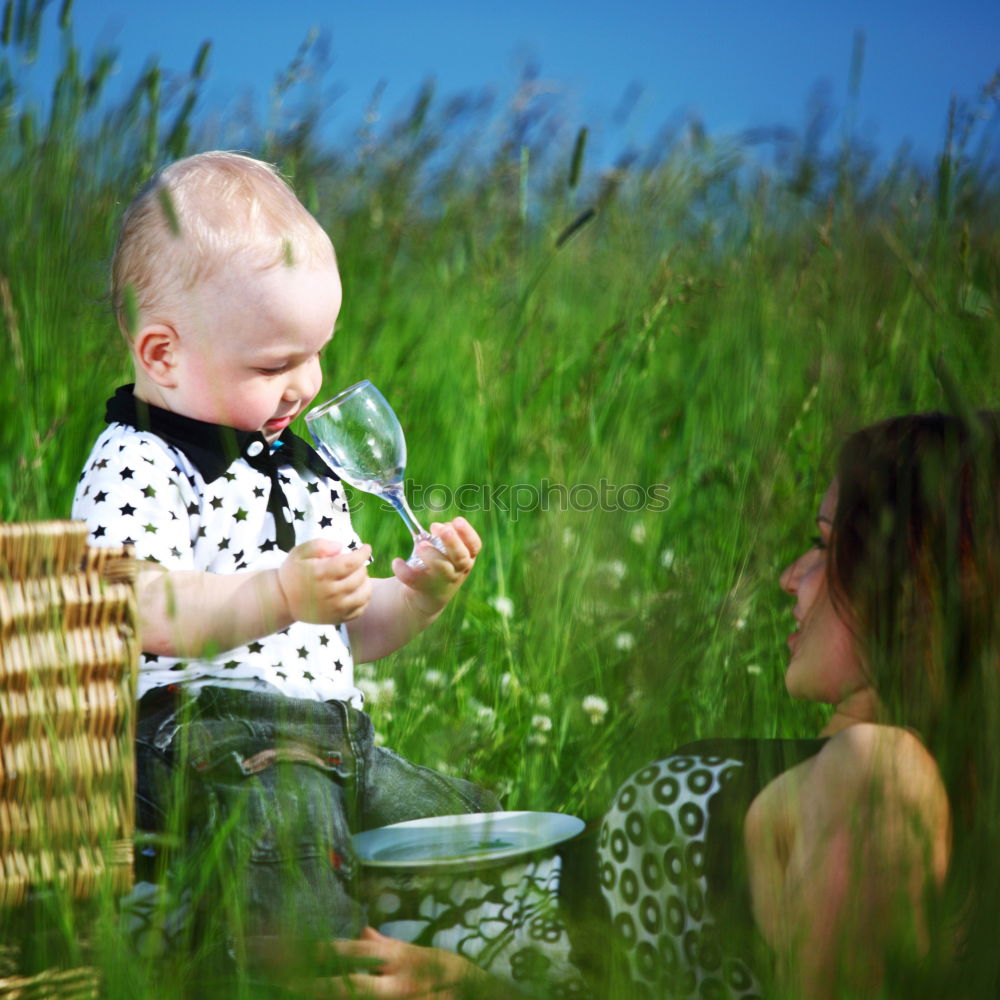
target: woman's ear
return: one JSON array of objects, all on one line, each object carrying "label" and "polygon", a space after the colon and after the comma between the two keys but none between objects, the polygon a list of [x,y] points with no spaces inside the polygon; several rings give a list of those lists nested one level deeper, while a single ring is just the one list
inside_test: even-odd
[{"label": "woman's ear", "polygon": [[156,384],[165,388],[173,388],[177,386],[178,336],[173,327],[162,324],[151,324],[142,328],[133,340],[133,348],[136,364]]}]

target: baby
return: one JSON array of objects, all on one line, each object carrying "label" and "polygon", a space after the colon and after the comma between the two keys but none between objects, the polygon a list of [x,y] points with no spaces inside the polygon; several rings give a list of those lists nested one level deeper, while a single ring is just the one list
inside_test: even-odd
[{"label": "baby", "polygon": [[[464,518],[431,527],[442,548],[421,542],[419,568],[395,558],[389,579],[369,578],[370,551],[352,528],[342,484],[309,445],[288,429],[321,389],[320,355],[332,339],[342,295],[334,250],[327,235],[271,166],[237,153],[207,152],[173,163],[152,179],[126,210],[113,260],[112,299],[134,363],[135,384],[117,389],[76,491],[72,513],[88,522],[92,545],[132,545],[139,560],[138,599],[142,651],[138,693],[138,819],[140,827],[162,830],[183,795],[188,855],[225,859],[218,869],[240,889],[242,920],[252,933],[272,933],[276,914],[313,934],[343,936],[358,930],[349,832],[422,816],[499,808],[492,793],[414,765],[375,743],[353,676],[353,661],[371,661],[397,650],[435,620],[470,573],[482,542]],[[177,775],[189,773],[193,788],[185,789]]]}]

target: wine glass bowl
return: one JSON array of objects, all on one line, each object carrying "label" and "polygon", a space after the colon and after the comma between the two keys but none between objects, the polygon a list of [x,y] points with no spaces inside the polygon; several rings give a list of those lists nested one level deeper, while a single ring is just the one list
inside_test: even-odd
[{"label": "wine glass bowl", "polygon": [[[415,543],[426,539],[443,552],[443,544],[422,527],[407,503],[403,487],[406,458],[406,443],[402,428],[392,408],[378,389],[369,380],[362,380],[306,413],[306,423],[318,451],[339,477],[353,487],[388,500],[406,523]],[[415,555],[410,561],[412,565],[423,565]]]}]

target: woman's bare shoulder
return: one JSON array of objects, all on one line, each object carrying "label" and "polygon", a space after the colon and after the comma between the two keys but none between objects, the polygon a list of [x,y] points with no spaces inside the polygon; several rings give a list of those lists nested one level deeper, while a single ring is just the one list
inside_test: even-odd
[{"label": "woman's bare shoulder", "polygon": [[881,956],[900,941],[924,941],[927,888],[943,883],[950,854],[950,811],[944,785],[933,757],[915,735],[902,728],[857,723],[832,736],[817,755],[771,782],[750,806],[744,830],[753,910],[757,925],[775,951],[784,976],[807,996],[840,996],[838,975],[856,984],[879,982]]},{"label": "woman's bare shoulder", "polygon": [[946,872],[950,853],[951,813],[946,789],[935,759],[915,734],[903,728],[860,722],[839,732],[811,759],[767,786],[754,806],[782,819],[788,839],[798,848],[790,853],[804,863],[815,864],[816,852],[823,853],[839,835],[852,840],[855,853],[862,844],[871,861],[880,856],[884,863],[909,863],[909,858],[931,858],[930,876],[939,884]]},{"label": "woman's bare shoulder", "polygon": [[935,759],[921,741],[912,731],[899,727],[869,723],[858,723],[844,729],[829,739],[816,758],[803,788],[813,798],[877,795],[882,803],[931,811],[927,818],[932,820],[937,812],[948,813],[947,794]]},{"label": "woman's bare shoulder", "polygon": [[858,723],[845,728],[829,739],[817,754],[781,775],[763,789],[754,804],[757,810],[788,806],[790,800],[806,800],[813,809],[826,805],[835,815],[843,815],[845,800],[868,796],[873,790],[880,789],[882,802],[887,795],[898,802],[927,802],[938,799],[946,806],[947,798],[936,762],[919,738],[909,730],[885,725]]}]

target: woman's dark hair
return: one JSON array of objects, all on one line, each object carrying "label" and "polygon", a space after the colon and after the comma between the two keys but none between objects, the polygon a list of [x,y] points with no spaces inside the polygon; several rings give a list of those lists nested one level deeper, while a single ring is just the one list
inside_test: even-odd
[{"label": "woman's dark hair", "polygon": [[891,722],[917,729],[935,751],[940,736],[953,748],[952,716],[976,708],[984,697],[997,698],[1000,667],[1000,413],[984,412],[964,418],[932,412],[889,419],[851,434],[840,452],[837,474],[839,490],[831,543],[829,581],[833,600],[856,632],[864,662]]},{"label": "woman's dark hair", "polygon": [[892,418],[851,434],[840,452],[837,475],[839,489],[828,562],[828,582],[833,603],[855,633],[862,659],[890,723],[915,729],[935,757],[951,801],[954,844],[946,903],[935,911],[945,956],[957,942],[964,961],[940,965],[953,979],[941,995],[996,996],[997,962],[983,958],[994,953],[1000,874],[993,859],[1000,834],[1000,412],[991,411],[961,417],[935,412]]}]

